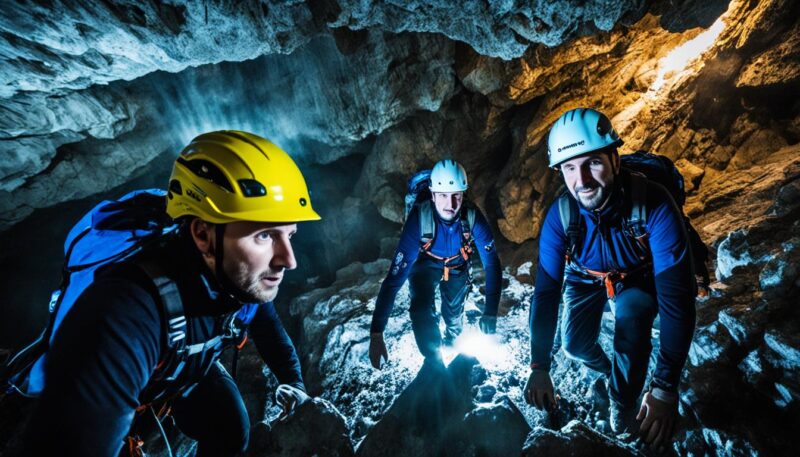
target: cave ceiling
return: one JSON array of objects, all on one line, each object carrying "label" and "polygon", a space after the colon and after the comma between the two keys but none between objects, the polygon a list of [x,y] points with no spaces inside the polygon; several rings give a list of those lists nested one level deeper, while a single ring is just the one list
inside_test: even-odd
[{"label": "cave ceiling", "polygon": [[545,2],[359,2],[342,0],[313,2],[13,2],[0,14],[0,76],[0,230],[8,229],[38,209],[111,189],[142,173],[157,156],[175,152],[195,134],[220,127],[260,131],[296,155],[302,163],[325,164],[354,153],[366,156],[354,188],[388,220],[400,222],[402,185],[406,175],[446,154],[464,162],[475,184],[472,197],[492,215],[503,238],[517,244],[536,237],[542,212],[558,188],[545,164],[543,138],[549,126],[564,109],[591,105],[609,114],[626,142],[625,152],[646,148],[669,156],[693,177],[689,191],[699,191],[702,177],[751,164],[798,141],[797,101],[774,111],[782,89],[796,94],[799,72],[797,39],[796,3],[786,0],[721,2],[571,1]]}]

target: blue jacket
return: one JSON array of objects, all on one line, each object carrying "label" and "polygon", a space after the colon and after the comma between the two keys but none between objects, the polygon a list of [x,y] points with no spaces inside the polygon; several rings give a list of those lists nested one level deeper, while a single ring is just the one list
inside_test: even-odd
[{"label": "blue jacket", "polygon": [[[612,270],[629,271],[651,260],[655,283],[655,292],[660,320],[660,343],[653,383],[659,387],[675,391],[688,353],[695,325],[695,283],[690,250],[682,214],[664,188],[649,182],[647,186],[647,238],[651,255],[642,261],[638,255],[637,242],[623,231],[622,226],[625,216],[623,209],[626,199],[627,177],[623,173],[617,177],[609,203],[599,214],[580,208],[580,214],[585,224],[585,237],[577,246],[576,260],[583,268],[606,272]],[[534,293],[530,310],[531,348],[532,362],[545,369],[549,368],[563,281],[565,276],[565,254],[568,248],[568,239],[561,222],[557,201],[549,208],[542,227],[539,242],[539,256]],[[566,281],[590,281],[577,269],[566,266]]]},{"label": "blue jacket", "polygon": [[[420,227],[418,210],[416,205],[410,213],[404,225],[391,268],[382,284],[377,299],[370,332],[379,333],[384,331],[391,313],[397,293],[407,279],[420,253]],[[500,297],[502,273],[492,234],[487,221],[480,211],[476,208],[476,215],[472,233],[475,244],[475,250],[479,255],[486,274],[485,297],[485,315],[496,316]],[[429,252],[440,257],[448,257],[458,254],[460,250],[462,233],[460,219],[448,222],[442,220],[434,208],[433,212],[436,225],[435,237]],[[452,267],[464,264],[463,258],[449,263]],[[418,261],[431,261],[430,257],[424,255]]]},{"label": "blue jacket", "polygon": [[[98,277],[80,296],[65,319],[49,350],[45,369],[47,382],[27,429],[24,455],[117,455],[134,418],[134,410],[140,403],[152,400],[144,397],[155,368],[165,351],[159,295],[152,281],[137,267],[123,263]],[[212,277],[196,250],[176,238],[161,257],[172,265],[166,268],[178,287],[187,320],[187,343],[192,344],[208,340],[220,332],[221,318],[241,307],[241,303],[216,291],[204,277]],[[259,305],[248,331],[263,359],[280,381],[304,389],[298,356],[271,302]],[[190,385],[200,380],[207,363],[196,360],[185,367],[174,384]]]}]

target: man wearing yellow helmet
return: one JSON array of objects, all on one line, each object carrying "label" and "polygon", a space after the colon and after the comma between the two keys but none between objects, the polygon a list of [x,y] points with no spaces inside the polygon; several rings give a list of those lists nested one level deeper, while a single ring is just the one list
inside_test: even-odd
[{"label": "man wearing yellow helmet", "polygon": [[297,267],[291,243],[298,222],[321,219],[312,208],[305,180],[291,157],[275,145],[257,135],[236,131],[221,131],[199,135],[178,155],[170,178],[165,211],[180,227],[172,234],[128,260],[98,270],[93,281],[77,299],[48,350],[45,372],[47,381],[28,429],[27,449],[28,455],[117,455],[127,439],[132,453],[138,450],[131,425],[142,410],[156,402],[168,402],[178,429],[198,441],[197,456],[232,456],[246,448],[249,434],[249,419],[236,384],[217,359],[224,348],[242,343],[248,331],[265,362],[281,383],[275,395],[285,414],[307,399],[296,352],[272,305],[285,271]]}]

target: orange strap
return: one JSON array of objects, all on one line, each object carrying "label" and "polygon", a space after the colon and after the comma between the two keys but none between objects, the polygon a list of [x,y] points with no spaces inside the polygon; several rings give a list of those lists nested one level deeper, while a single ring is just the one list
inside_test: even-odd
[{"label": "orange strap", "polygon": [[[422,253],[423,252],[433,259],[444,262],[442,281],[449,281],[449,272],[452,268],[447,266],[447,264],[458,257],[462,257],[465,261],[469,261],[469,256],[473,251],[469,244],[461,246],[458,254],[448,257],[444,257],[438,256],[429,251],[429,249],[433,241],[433,238],[424,244],[421,248]],[[468,234],[463,234],[466,239],[470,238]]]},{"label": "orange strap", "polygon": [[144,455],[141,449],[144,443],[138,436],[127,436],[126,439],[128,447],[128,452],[129,456],[134,457],[141,457]]},{"label": "orange strap", "polygon": [[250,335],[245,334],[245,336],[241,343],[236,346],[237,351],[238,350],[241,350],[244,346],[248,339],[248,336]]},{"label": "orange strap", "polygon": [[614,271],[608,272],[602,272],[586,269],[586,272],[590,274],[603,280],[606,290],[608,299],[614,299],[616,294],[615,289],[615,283],[624,279],[627,275],[627,273]]}]

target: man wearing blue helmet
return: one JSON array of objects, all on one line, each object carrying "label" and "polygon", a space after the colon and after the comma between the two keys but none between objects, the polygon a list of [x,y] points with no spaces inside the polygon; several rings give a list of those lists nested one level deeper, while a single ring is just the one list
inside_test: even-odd
[{"label": "man wearing blue helmet", "polygon": [[[645,442],[658,446],[670,440],[677,417],[678,382],[689,350],[695,324],[695,284],[691,252],[682,213],[664,187],[622,168],[617,149],[622,142],[606,116],[591,108],[567,111],[554,124],[548,136],[549,166],[561,171],[567,191],[549,208],[541,230],[535,290],[530,313],[531,341],[531,373],[525,389],[525,400],[539,408],[550,409],[556,405],[549,372],[559,304],[563,300],[561,323],[562,345],[566,355],[607,376],[610,405],[610,425],[616,434],[640,432]],[[613,354],[610,360],[598,343],[602,314],[609,301],[615,314]],[[645,383],[651,351],[651,329],[656,316],[660,316],[660,344],[652,380],[640,404],[638,400]]]},{"label": "man wearing blue helmet", "polygon": [[[430,174],[431,199],[421,199],[413,206],[404,225],[399,244],[389,272],[380,289],[372,319],[369,358],[375,368],[381,368],[381,359],[389,359],[383,335],[397,292],[409,278],[411,300],[410,315],[417,344],[426,360],[441,360],[439,350],[443,339],[445,344],[452,344],[457,336],[461,333],[465,299],[470,287],[469,258],[477,251],[486,272],[485,303],[484,312],[479,324],[482,331],[488,334],[495,333],[497,311],[501,289],[501,269],[492,234],[485,218],[477,208],[465,201],[464,194],[468,187],[466,173],[463,167],[453,160],[443,160],[436,163]],[[444,339],[441,335],[438,317],[435,312],[434,297],[438,285],[441,299],[441,314],[445,324]]]}]

